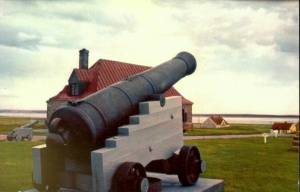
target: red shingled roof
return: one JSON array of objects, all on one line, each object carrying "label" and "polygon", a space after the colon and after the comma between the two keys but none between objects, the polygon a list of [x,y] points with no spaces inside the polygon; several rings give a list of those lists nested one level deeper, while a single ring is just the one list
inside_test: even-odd
[{"label": "red shingled roof", "polygon": [[[67,84],[63,89],[63,90],[53,97],[48,100],[74,100],[81,99],[91,94],[104,88],[120,81],[129,76],[142,72],[151,68],[151,67],[144,66],[115,61],[100,59],[93,66],[88,69],[73,69],[80,81],[89,82],[89,84],[82,94],[78,96],[69,96],[69,87]],[[163,94],[167,97],[174,96],[182,96],[183,104],[193,104],[192,102],[184,98],[176,89],[172,87]]]},{"label": "red shingled roof", "polygon": [[221,125],[223,121],[228,125],[228,122],[221,117],[220,116],[216,117],[212,116],[209,118],[217,125]]},{"label": "red shingled roof", "polygon": [[289,130],[293,124],[294,123],[290,123],[284,122],[285,123],[280,122],[276,122],[272,125],[272,129],[275,130]]}]

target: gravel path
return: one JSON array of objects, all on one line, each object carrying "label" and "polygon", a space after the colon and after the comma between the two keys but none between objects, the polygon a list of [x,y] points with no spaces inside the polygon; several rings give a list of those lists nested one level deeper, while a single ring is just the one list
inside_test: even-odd
[{"label": "gravel path", "polygon": [[[251,135],[224,135],[208,136],[184,136],[184,140],[188,140],[205,139],[226,139],[237,138],[241,138],[258,137],[262,137],[262,134],[253,134]],[[279,134],[276,136],[281,137],[293,137],[296,135],[294,134]],[[268,134],[269,137],[275,137],[275,134]]]}]

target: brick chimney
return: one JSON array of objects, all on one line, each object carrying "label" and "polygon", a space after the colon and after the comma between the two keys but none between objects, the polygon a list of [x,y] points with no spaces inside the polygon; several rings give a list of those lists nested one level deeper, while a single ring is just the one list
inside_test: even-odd
[{"label": "brick chimney", "polygon": [[88,59],[89,51],[85,49],[83,49],[79,51],[79,69],[88,69]]}]

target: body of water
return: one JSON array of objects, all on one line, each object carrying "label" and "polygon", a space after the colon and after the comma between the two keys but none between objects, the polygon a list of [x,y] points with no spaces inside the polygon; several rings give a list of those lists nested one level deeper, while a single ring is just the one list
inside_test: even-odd
[{"label": "body of water", "polygon": [[[296,117],[229,117],[223,116],[224,119],[230,124],[230,123],[237,124],[272,124],[275,122],[280,122],[297,123],[300,119]],[[17,112],[19,113],[13,112],[0,112],[0,116],[18,117],[22,117],[41,118],[46,118],[47,114],[46,113],[38,112]],[[192,120],[194,124],[195,123],[202,123],[209,117],[205,116],[193,116]]]},{"label": "body of water", "polygon": [[[224,117],[223,115],[223,119],[227,121],[230,124],[268,124],[272,125],[275,122],[285,122],[285,121],[289,123],[297,123],[299,120],[299,118],[293,117]],[[193,120],[192,118],[193,123],[202,123],[209,117],[201,116],[193,116]]]},{"label": "body of water", "polygon": [[38,118],[46,118],[47,114],[45,113],[35,112],[37,113],[31,112],[30,113],[24,112],[19,112],[21,113],[13,112],[0,112],[0,116],[16,117],[23,117]]}]

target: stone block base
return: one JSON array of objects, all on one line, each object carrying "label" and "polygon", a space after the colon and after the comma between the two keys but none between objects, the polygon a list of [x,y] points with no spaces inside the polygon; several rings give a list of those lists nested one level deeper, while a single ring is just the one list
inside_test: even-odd
[{"label": "stone block base", "polygon": [[202,178],[200,177],[195,185],[187,187],[181,185],[181,184],[178,180],[178,179],[177,175],[167,175],[163,174],[149,173],[147,171],[147,176],[161,179],[162,185],[162,191],[160,192],[223,192],[224,190],[224,182],[223,180]]},{"label": "stone block base", "polygon": [[[185,187],[180,184],[176,175],[168,175],[152,173],[147,173],[148,176],[157,178],[161,179],[162,184],[162,188],[161,192],[223,192],[224,190],[224,181],[222,180],[217,179],[199,178],[198,182],[193,186]],[[77,190],[67,189],[61,189],[57,192],[81,192]],[[24,192],[38,192],[35,188],[30,190],[22,191]]]}]

